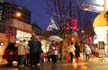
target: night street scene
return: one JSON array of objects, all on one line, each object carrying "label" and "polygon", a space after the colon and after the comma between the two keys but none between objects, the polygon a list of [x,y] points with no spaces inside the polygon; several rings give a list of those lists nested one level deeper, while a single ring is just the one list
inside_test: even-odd
[{"label": "night street scene", "polygon": [[108,70],[108,0],[0,0],[0,70]]}]

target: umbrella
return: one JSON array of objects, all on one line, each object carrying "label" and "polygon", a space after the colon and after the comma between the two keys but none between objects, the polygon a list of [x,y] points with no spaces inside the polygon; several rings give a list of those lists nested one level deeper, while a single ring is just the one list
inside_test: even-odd
[{"label": "umbrella", "polygon": [[61,37],[57,36],[51,36],[47,38],[52,41],[54,40],[57,41],[63,41],[63,39]]}]

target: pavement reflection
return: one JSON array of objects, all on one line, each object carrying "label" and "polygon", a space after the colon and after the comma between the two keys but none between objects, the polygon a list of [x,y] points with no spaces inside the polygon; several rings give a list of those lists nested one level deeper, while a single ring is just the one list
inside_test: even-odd
[{"label": "pavement reflection", "polygon": [[41,66],[40,67],[34,66],[35,67],[28,66],[23,67],[25,68],[12,67],[8,67],[6,66],[2,67],[4,66],[0,66],[0,70],[108,70],[108,58],[107,58],[103,61],[99,61],[99,59],[97,58],[92,57],[89,62],[82,61],[77,63],[78,62],[69,63],[65,61],[63,62],[58,61],[56,64],[54,64],[50,62],[41,63]]}]

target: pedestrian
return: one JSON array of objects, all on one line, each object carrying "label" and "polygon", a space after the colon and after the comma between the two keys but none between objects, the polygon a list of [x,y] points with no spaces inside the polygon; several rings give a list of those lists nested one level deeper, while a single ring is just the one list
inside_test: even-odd
[{"label": "pedestrian", "polygon": [[29,44],[28,44],[30,48],[30,62],[32,66],[37,65],[35,66],[40,66],[41,56],[42,48],[41,47],[41,43],[38,36],[32,36],[30,42],[29,40]]},{"label": "pedestrian", "polygon": [[79,60],[80,54],[80,46],[76,41],[75,46],[75,54],[76,62],[80,61]]},{"label": "pedestrian", "polygon": [[18,47],[18,55],[19,59],[18,57],[18,63],[19,67],[24,67],[24,62],[26,57],[26,53],[27,47],[25,43],[26,40],[22,40],[24,41],[20,41],[20,42],[14,45],[17,47]]},{"label": "pedestrian", "polygon": [[56,49],[58,48],[56,43],[57,42],[53,40],[53,42],[52,40],[49,48],[48,53],[50,56],[52,60],[52,63],[56,63],[57,61],[58,50]]},{"label": "pedestrian", "polygon": [[28,42],[30,41],[26,42],[25,42],[27,46],[27,51],[26,49],[27,56],[25,62],[26,65],[29,65],[30,63],[30,47],[28,46]]},{"label": "pedestrian", "polygon": [[91,48],[92,56],[96,55],[95,54],[95,47],[93,45]]},{"label": "pedestrian", "polygon": [[73,42],[71,42],[69,46],[69,48],[68,52],[70,55],[70,61],[72,64],[75,54],[75,47]]},{"label": "pedestrian", "polygon": [[90,58],[91,52],[92,54],[91,49],[88,44],[85,44],[85,53],[86,61],[88,62]]},{"label": "pedestrian", "polygon": [[51,53],[50,49],[47,53],[47,61],[50,62],[51,60],[51,54],[49,53]]}]

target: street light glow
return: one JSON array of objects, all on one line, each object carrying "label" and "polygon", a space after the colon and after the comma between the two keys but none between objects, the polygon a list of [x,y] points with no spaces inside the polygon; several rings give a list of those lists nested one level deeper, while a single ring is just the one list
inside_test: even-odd
[{"label": "street light glow", "polygon": [[21,15],[20,11],[19,13],[18,11],[16,14],[17,17],[20,17]]},{"label": "street light glow", "polygon": [[[82,9],[86,11],[101,12],[104,11],[104,0],[82,0],[81,6],[81,10]],[[88,8],[88,9],[87,10],[87,8]]]},{"label": "street light glow", "polygon": [[86,31],[82,30],[81,33],[84,33]]},{"label": "street light glow", "polygon": [[89,9],[88,8],[84,8],[83,10],[88,11]]}]

